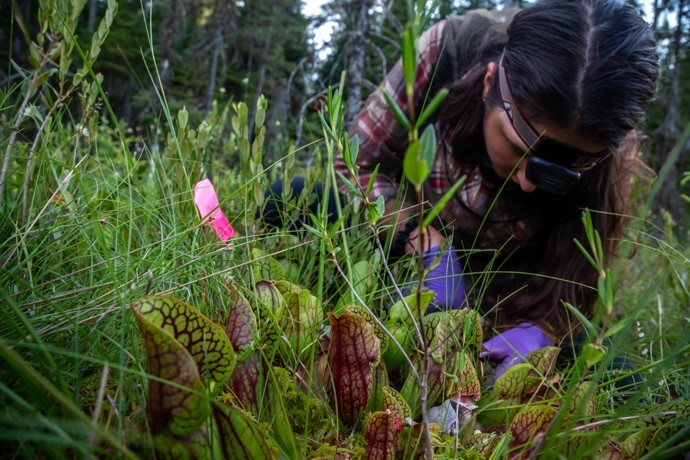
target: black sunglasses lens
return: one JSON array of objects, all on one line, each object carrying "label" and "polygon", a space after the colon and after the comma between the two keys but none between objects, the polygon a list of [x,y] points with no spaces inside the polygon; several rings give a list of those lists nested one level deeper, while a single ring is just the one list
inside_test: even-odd
[{"label": "black sunglasses lens", "polygon": [[526,169],[526,178],[540,189],[546,192],[556,194],[567,194],[577,184],[581,176],[579,172],[574,171],[561,165],[549,161],[531,154],[529,158]]},{"label": "black sunglasses lens", "polygon": [[588,169],[595,165],[606,155],[606,151],[594,153],[589,153],[576,149],[545,136],[542,136],[539,143],[533,151],[533,155],[539,156],[546,161],[570,168],[583,169]]}]

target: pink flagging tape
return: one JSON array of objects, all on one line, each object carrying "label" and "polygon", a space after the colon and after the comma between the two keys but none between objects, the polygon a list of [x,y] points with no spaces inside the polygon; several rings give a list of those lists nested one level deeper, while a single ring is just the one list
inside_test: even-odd
[{"label": "pink flagging tape", "polygon": [[210,224],[217,234],[221,241],[225,242],[230,238],[235,236],[235,232],[231,225],[219,206],[219,200],[212,184],[207,178],[195,184],[194,189],[194,200],[201,218],[204,223]]}]

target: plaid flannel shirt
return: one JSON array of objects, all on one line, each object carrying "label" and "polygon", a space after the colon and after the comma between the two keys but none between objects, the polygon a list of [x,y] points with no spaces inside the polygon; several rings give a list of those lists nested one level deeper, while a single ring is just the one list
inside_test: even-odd
[{"label": "plaid flannel shirt", "polygon": [[[539,210],[536,194],[525,194],[512,182],[505,183],[485,167],[462,164],[460,155],[455,155],[438,122],[435,124],[437,136],[437,151],[433,167],[424,186],[424,198],[432,204],[437,202],[455,182],[463,176],[468,178],[438,216],[446,233],[451,234],[456,249],[481,250],[472,256],[472,260],[484,260],[480,265],[487,265],[498,252],[515,260],[538,244],[537,237],[544,216]],[[382,195],[388,200],[397,196],[402,178],[402,163],[408,143],[408,134],[396,120],[383,96],[382,88],[386,89],[406,113],[408,107],[401,62],[398,61],[378,89],[369,98],[354,123],[353,131],[359,138],[359,154],[357,160],[360,184],[366,186],[375,167],[380,166],[369,198]],[[443,20],[430,28],[420,37],[417,76],[415,83],[415,108],[434,95],[428,93],[444,44],[447,21]],[[335,165],[337,170],[347,176],[347,168],[339,157]],[[341,188],[341,193],[347,195],[347,188]]]}]

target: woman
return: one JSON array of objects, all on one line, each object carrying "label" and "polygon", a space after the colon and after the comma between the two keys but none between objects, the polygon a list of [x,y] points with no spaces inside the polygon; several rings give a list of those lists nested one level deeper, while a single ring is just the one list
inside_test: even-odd
[{"label": "woman", "polygon": [[[596,273],[579,251],[572,239],[586,243],[581,216],[584,208],[591,209],[594,226],[601,233],[606,263],[612,260],[623,229],[633,168],[640,147],[635,130],[655,92],[658,63],[652,31],[632,5],[616,0],[545,0],[514,15],[507,26],[494,20],[487,12],[474,12],[461,17],[451,17],[431,27],[419,40],[419,66],[415,89],[415,107],[420,107],[444,86],[450,92],[433,121],[437,137],[437,152],[433,169],[424,187],[424,200],[433,205],[461,176],[468,178],[431,227],[424,248],[420,245],[418,221],[410,210],[411,200],[395,200],[402,185],[402,162],[409,137],[390,112],[380,89],[371,95],[352,128],[359,137],[359,182],[366,185],[374,168],[379,167],[371,197],[384,195],[389,212],[400,208],[395,225],[397,249],[407,253],[424,252],[425,267],[431,267],[425,284],[437,294],[437,304],[443,308],[460,308],[465,302],[460,265],[473,282],[467,296],[482,308],[500,334],[486,342],[484,356],[498,364],[494,378],[535,349],[555,343],[570,334],[577,321],[567,313],[566,301],[590,317],[597,300]],[[382,83],[406,112],[408,106],[399,62]],[[336,167],[345,174],[342,161]]]}]

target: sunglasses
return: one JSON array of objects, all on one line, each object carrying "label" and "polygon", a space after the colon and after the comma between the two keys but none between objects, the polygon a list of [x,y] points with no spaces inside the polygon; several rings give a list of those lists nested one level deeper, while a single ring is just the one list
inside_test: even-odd
[{"label": "sunglasses", "polygon": [[607,158],[610,153],[605,149],[595,153],[586,152],[562,143],[538,133],[534,128],[521,114],[512,98],[503,64],[503,56],[501,56],[498,66],[499,89],[504,109],[513,127],[520,138],[529,148],[529,154],[526,172],[527,179],[541,189],[547,192],[557,194],[564,194],[570,191],[579,181],[582,173],[592,168]]}]

